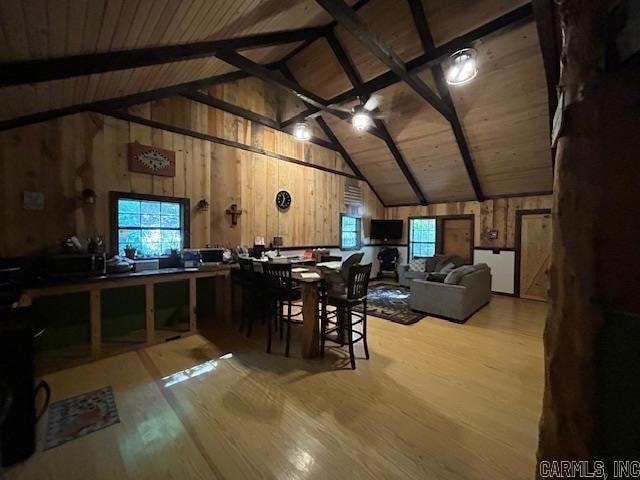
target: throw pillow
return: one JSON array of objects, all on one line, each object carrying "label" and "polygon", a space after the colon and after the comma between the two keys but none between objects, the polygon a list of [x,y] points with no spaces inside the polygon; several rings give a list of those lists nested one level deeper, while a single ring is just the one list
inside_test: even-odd
[{"label": "throw pillow", "polygon": [[436,268],[437,263],[437,259],[434,257],[428,257],[426,258],[425,259],[425,264],[426,270],[424,271],[430,272],[434,272]]},{"label": "throw pillow", "polygon": [[410,271],[419,272],[424,272],[426,271],[425,264],[425,259],[423,258],[415,258],[415,257],[410,260],[409,265],[409,269]]},{"label": "throw pillow", "polygon": [[463,277],[467,274],[475,271],[474,266],[465,266],[459,267],[455,269],[448,273],[444,281],[445,284],[452,284],[457,285]]},{"label": "throw pillow", "polygon": [[445,265],[445,266],[440,269],[438,273],[448,274],[456,268],[455,264],[452,262]]}]

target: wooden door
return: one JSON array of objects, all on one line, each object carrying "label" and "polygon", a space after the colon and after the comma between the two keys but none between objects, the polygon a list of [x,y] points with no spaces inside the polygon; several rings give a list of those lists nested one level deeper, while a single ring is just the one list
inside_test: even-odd
[{"label": "wooden door", "polygon": [[522,214],[520,224],[520,290],[520,297],[530,299],[546,301],[549,284],[548,274],[551,246],[551,215],[547,213],[538,213],[534,214]]},{"label": "wooden door", "polygon": [[461,219],[444,219],[442,222],[442,252],[446,255],[457,255],[463,258],[466,262],[471,263],[471,254],[472,248],[471,241],[473,225],[471,219],[467,218]]}]

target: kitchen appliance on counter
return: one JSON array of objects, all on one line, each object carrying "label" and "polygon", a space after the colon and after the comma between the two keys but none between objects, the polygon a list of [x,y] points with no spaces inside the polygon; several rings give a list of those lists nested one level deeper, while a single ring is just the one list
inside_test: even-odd
[{"label": "kitchen appliance on counter", "polygon": [[185,249],[181,251],[180,258],[182,268],[199,268],[201,261],[201,255],[199,250],[195,249]]},{"label": "kitchen appliance on counter", "polygon": [[45,257],[43,266],[44,272],[44,276],[52,278],[66,278],[81,277],[100,276],[106,274],[106,255],[103,253],[73,253],[71,254],[62,254]]},{"label": "kitchen appliance on counter", "polygon": [[224,248],[203,248],[199,250],[201,260],[203,265],[218,265],[224,262]]}]

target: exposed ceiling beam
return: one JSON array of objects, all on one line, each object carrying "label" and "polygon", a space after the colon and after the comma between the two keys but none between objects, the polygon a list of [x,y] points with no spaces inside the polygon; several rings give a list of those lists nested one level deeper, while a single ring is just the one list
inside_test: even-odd
[{"label": "exposed ceiling beam", "polygon": [[[266,126],[275,130],[281,131],[287,133],[291,133],[282,128],[279,122],[271,118],[233,104],[207,94],[198,91],[182,92],[182,96],[192,101],[204,104],[213,108],[224,111],[258,124]],[[331,143],[321,138],[313,137],[307,141],[331,150],[340,151]]]},{"label": "exposed ceiling beam", "polygon": [[409,183],[417,198],[421,205],[427,205],[428,202],[424,194],[417,183],[413,175],[401,154],[383,122],[377,119],[374,121],[378,130],[383,134],[384,140],[405,177]]},{"label": "exposed ceiling beam", "polygon": [[94,109],[119,109],[168,97],[179,95],[185,91],[194,90],[213,85],[238,80],[250,76],[244,72],[236,71],[199,80],[142,92],[120,97],[82,104],[74,105],[57,109],[30,114],[8,120],[0,121],[0,131],[41,122],[68,115]]},{"label": "exposed ceiling beam", "polygon": [[[558,102],[558,96],[557,87],[559,83],[560,73],[560,54],[561,48],[560,31],[558,23],[558,17],[554,0],[533,0],[533,8],[545,72],[548,94],[549,120],[550,131],[552,130],[553,118]],[[555,148],[551,148],[552,173],[555,169]]]},{"label": "exposed ceiling beam", "polygon": [[320,27],[272,32],[227,39],[128,50],[71,56],[67,57],[2,63],[0,67],[0,87],[48,81],[80,76],[168,63],[210,57],[222,50],[238,50],[290,43],[318,37],[323,34],[324,29]]},{"label": "exposed ceiling beam", "polygon": [[143,125],[158,129],[164,130],[183,135],[201,139],[207,141],[255,153],[311,168],[358,180],[364,180],[359,176],[326,167],[321,165],[311,163],[261,148],[227,139],[160,122],[121,111],[102,108],[95,108],[90,111],[116,118],[126,121]]},{"label": "exposed ceiling beam", "polygon": [[[440,63],[453,52],[470,46],[482,38],[500,33],[506,29],[531,20],[533,12],[531,3],[527,3],[479,27],[436,47],[432,54],[424,53],[406,63],[408,72],[413,73]],[[330,105],[336,105],[353,100],[358,97],[370,94],[399,82],[400,78],[392,71],[388,71],[364,83],[360,87],[349,90],[335,96],[326,102]],[[298,118],[311,115],[317,112],[317,109],[310,109],[284,121],[282,125],[286,125]]]},{"label": "exposed ceiling beam", "polygon": [[[477,200],[482,201],[484,197],[467,142],[464,134],[463,129],[448,87],[441,64],[435,64],[431,69],[440,96],[451,112],[450,124],[471,184]],[[408,0],[415,26],[421,40],[422,46],[426,54],[433,54],[435,46],[423,7],[422,0]]]},{"label": "exposed ceiling beam", "polygon": [[349,115],[347,113],[331,108],[323,98],[303,88],[295,83],[283,77],[263,66],[254,62],[247,58],[233,51],[227,51],[216,54],[218,58],[242,71],[259,78],[269,84],[285,90],[294,95],[304,102],[320,110],[326,111],[342,118]]},{"label": "exposed ceiling beam", "polygon": [[[334,20],[330,22],[330,23],[323,27],[322,33],[316,37],[307,39],[300,45],[287,54],[279,60],[283,63],[285,63],[303,50],[307,48],[315,41],[319,38],[326,35],[328,32],[332,32],[335,27],[337,26],[337,22]],[[355,12],[358,10],[369,2],[369,0],[358,0],[353,4],[352,8]]]},{"label": "exposed ceiling beam", "polygon": [[[427,200],[400,151],[391,136],[382,120],[376,119],[374,125],[380,137],[386,144],[395,160],[420,202],[426,206]],[[354,87],[360,86],[362,82],[361,76],[350,60],[342,45],[335,35],[332,32],[326,37],[338,61]],[[367,101],[366,97],[360,101]]]},{"label": "exposed ceiling beam", "polygon": [[[317,124],[329,139],[339,153],[340,153],[344,160],[355,175],[362,177],[369,186],[382,205],[385,206],[385,203],[371,184],[362,174],[358,167],[356,166],[351,157],[325,120],[320,115],[315,118]],[[285,78],[298,85],[297,81],[294,75],[285,63],[281,63],[280,69]]]},{"label": "exposed ceiling beam", "polygon": [[446,118],[450,120],[451,112],[447,105],[418,77],[408,71],[406,65],[402,60],[385,42],[370,31],[367,26],[350,7],[341,0],[315,0],[326,10],[330,13],[339,24],[358,39],[372,53],[404,82]]}]

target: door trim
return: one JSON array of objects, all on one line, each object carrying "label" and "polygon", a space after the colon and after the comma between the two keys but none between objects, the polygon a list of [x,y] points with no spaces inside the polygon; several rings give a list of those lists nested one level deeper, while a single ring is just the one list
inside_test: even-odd
[{"label": "door trim", "polygon": [[520,209],[515,212],[516,217],[515,230],[515,250],[514,287],[514,296],[520,298],[521,254],[521,239],[522,217],[525,215],[551,214],[551,209]]}]

